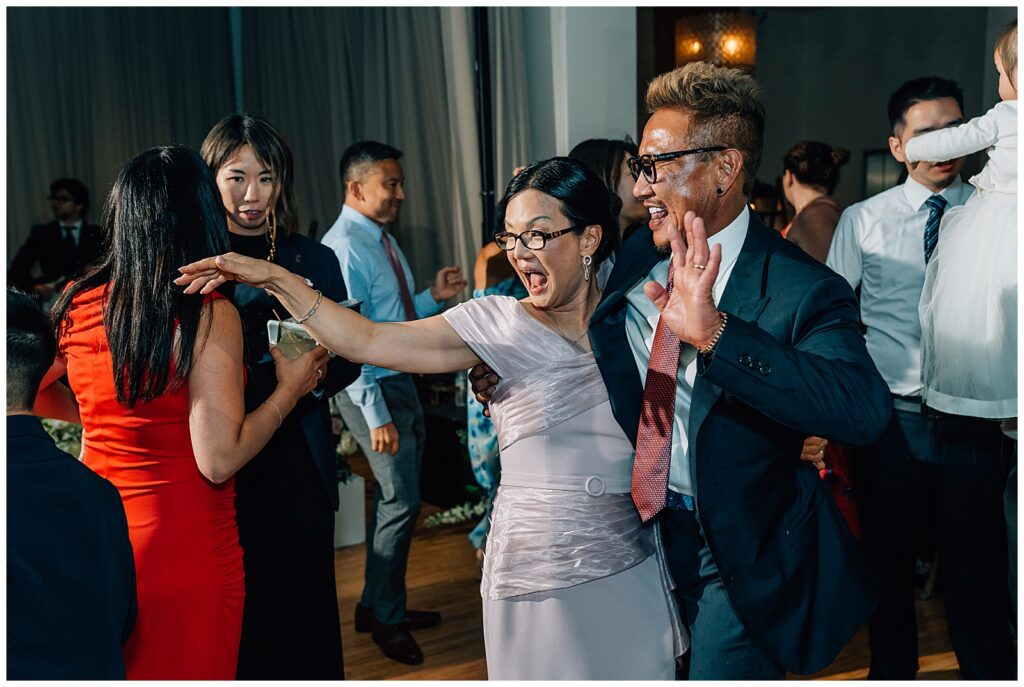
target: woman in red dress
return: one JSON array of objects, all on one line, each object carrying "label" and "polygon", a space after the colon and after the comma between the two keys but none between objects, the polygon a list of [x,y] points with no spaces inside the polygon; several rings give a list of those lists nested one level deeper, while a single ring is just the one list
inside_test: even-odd
[{"label": "woman in red dress", "polygon": [[137,574],[138,621],[124,652],[128,679],[234,679],[238,652],[244,593],[242,558],[235,520],[233,475],[264,445],[299,398],[314,388],[327,356],[322,348],[292,362],[274,350],[279,385],[266,402],[246,415],[243,398],[242,336],[238,313],[230,301],[215,293],[212,298],[185,296],[173,283],[177,265],[228,250],[225,216],[214,179],[198,154],[184,147],[153,148],[129,161],[113,185],[104,214],[105,252],[94,271],[68,287],[54,308],[60,351],[83,423],[83,461],[118,487],[126,509]]}]

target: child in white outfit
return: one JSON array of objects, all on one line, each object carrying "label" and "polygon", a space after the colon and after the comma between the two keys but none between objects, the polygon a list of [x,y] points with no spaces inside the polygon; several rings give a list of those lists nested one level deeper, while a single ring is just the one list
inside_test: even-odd
[{"label": "child in white outfit", "polygon": [[977,192],[962,206],[949,209],[942,218],[936,249],[928,264],[919,308],[922,330],[922,365],[923,397],[928,406],[950,414],[997,419],[1017,418],[1017,150],[1016,23],[997,42],[994,60],[1000,76],[999,89],[1000,102],[987,113],[959,126],[923,134],[909,140],[904,148],[907,162],[949,160],[987,149],[989,160],[982,171],[970,179]]}]

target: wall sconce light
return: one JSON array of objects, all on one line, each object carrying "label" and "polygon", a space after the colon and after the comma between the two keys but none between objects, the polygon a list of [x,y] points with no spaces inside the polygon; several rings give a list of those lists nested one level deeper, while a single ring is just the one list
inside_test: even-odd
[{"label": "wall sconce light", "polygon": [[678,67],[694,61],[703,61],[726,67],[741,69],[752,73],[756,62],[756,21],[753,15],[745,12],[724,10],[695,13],[681,18],[675,23],[675,62]]}]

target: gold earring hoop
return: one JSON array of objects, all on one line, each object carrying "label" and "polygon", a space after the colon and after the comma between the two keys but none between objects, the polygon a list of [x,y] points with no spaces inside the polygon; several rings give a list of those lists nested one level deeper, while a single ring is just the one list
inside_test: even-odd
[{"label": "gold earring hoop", "polygon": [[270,262],[274,262],[276,255],[276,214],[273,208],[269,212],[267,234],[266,234],[269,245],[269,253],[267,259]]}]

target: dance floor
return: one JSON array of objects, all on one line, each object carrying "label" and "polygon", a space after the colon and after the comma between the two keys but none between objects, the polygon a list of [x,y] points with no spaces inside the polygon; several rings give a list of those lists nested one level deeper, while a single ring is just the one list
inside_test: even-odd
[{"label": "dance floor", "polygon": [[[439,610],[444,617],[440,626],[414,633],[426,657],[420,666],[408,666],[386,659],[367,634],[355,633],[352,615],[362,587],[365,545],[358,545],[336,550],[335,559],[347,680],[407,679],[436,680],[486,680],[478,577],[475,557],[466,537],[475,522],[426,528],[423,519],[438,511],[436,507],[424,504],[411,549],[407,582],[410,608]],[[919,633],[920,669],[918,679],[959,679],[958,666],[947,635],[940,598],[917,602]],[[866,677],[869,658],[866,630],[862,629],[828,668],[810,679],[862,679]],[[366,478],[368,508],[372,502],[372,475],[364,458],[357,454],[351,461],[354,471]]]}]

